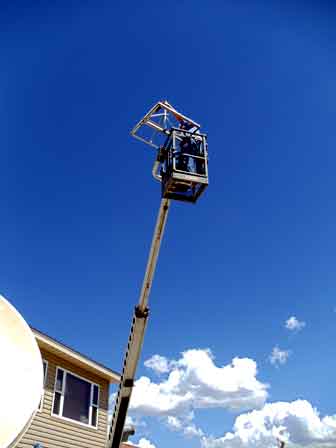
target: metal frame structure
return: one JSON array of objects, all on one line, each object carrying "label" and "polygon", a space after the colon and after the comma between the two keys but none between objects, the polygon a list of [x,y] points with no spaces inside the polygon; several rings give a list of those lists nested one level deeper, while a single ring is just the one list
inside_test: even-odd
[{"label": "metal frame structure", "polygon": [[[167,141],[162,150],[168,153],[162,158],[163,162],[163,166],[159,163],[154,167],[156,168],[155,177],[161,181],[162,189],[162,197],[166,198],[179,200],[187,202],[196,202],[199,197],[208,185],[208,168],[207,145],[206,134],[197,133],[184,130],[177,128],[172,128]],[[191,139],[195,144],[197,151],[187,152],[182,151],[179,147],[181,142],[184,138]],[[185,163],[178,163],[182,161],[183,159]],[[191,161],[192,168],[189,167]]]},{"label": "metal frame structure", "polygon": [[[135,308],[118,390],[115,402],[115,406],[106,448],[119,448],[122,441],[127,412],[134,384],[135,374],[143,343],[145,331],[149,314],[148,301],[167,218],[170,205],[170,199],[181,199],[172,195],[167,197],[163,194],[154,231],[146,269],[138,303]],[[190,184],[199,182],[199,177],[203,177],[203,181],[195,201],[207,185],[207,156],[206,135],[199,133],[200,125],[179,112],[166,101],[160,101],[138,122],[131,132],[132,136],[158,150],[157,158],[154,164],[152,173],[155,178],[163,184],[166,183],[163,173],[157,171],[162,162],[160,153],[166,149],[154,141],[154,137],[159,136],[173,139],[173,148],[175,144],[175,139],[181,139],[183,133],[193,136],[202,142],[204,153],[203,159],[205,166],[204,176],[198,176],[173,170],[176,175],[183,176],[178,180],[190,188]],[[139,131],[143,128],[151,129],[154,133],[149,138],[140,136]],[[187,124],[189,130],[183,130],[177,126],[182,123]],[[189,153],[188,157],[198,157]],[[167,158],[167,151],[162,155]]]},{"label": "metal frame structure", "polygon": [[[132,136],[156,149],[159,149],[161,145],[154,140],[161,134],[168,136],[171,128],[178,126],[178,123],[182,121],[189,124],[190,126],[195,128],[195,131],[199,129],[200,125],[193,120],[177,111],[173,106],[168,103],[168,101],[164,100],[156,103],[134,127],[131,132]],[[147,137],[141,136],[140,133],[142,129],[151,130],[152,134]]]},{"label": "metal frame structure", "polygon": [[[195,203],[208,185],[207,154],[207,135],[200,133],[200,125],[190,118],[175,109],[168,101],[164,100],[156,103],[134,127],[131,132],[132,136],[157,150],[157,156],[152,171],[154,178],[160,182],[162,186],[162,197],[187,202]],[[202,150],[202,154],[191,154],[186,152],[182,153],[177,144],[176,140],[180,141],[187,136],[194,140],[201,141]],[[182,170],[177,167],[175,163],[177,159],[184,159],[193,160],[195,165],[199,165],[196,160],[198,157],[204,159],[204,173],[197,172],[190,170]],[[174,161],[169,167],[169,176],[164,175],[165,169],[164,165],[168,166],[165,158]],[[173,139],[173,154],[169,149],[171,139]]]}]

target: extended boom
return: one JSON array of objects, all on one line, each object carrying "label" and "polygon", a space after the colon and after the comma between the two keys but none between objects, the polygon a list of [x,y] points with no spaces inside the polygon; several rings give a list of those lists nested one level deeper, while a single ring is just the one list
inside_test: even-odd
[{"label": "extended boom", "polygon": [[146,326],[149,313],[148,304],[148,299],[152,283],[160,247],[168,214],[169,207],[170,203],[170,199],[162,199],[155,228],[143,283],[138,305],[135,308],[133,319],[124,360],[122,373],[116,400],[115,405],[108,442],[108,448],[119,448],[125,423],[128,408],[132,392],[137,365],[143,343]]}]

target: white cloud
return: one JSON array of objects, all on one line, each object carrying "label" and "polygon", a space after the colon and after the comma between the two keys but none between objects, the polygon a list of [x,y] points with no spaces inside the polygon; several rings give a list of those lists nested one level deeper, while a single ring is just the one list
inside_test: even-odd
[{"label": "white cloud", "polygon": [[271,355],[269,357],[270,363],[276,366],[283,365],[287,362],[289,355],[290,357],[291,352],[288,350],[281,350],[279,347],[275,346],[272,351]]},{"label": "white cloud", "polygon": [[201,436],[202,447],[207,448],[274,448],[278,445],[276,441],[278,437],[288,443],[288,446],[297,447],[334,448],[336,445],[336,416],[330,417],[320,418],[318,412],[312,407],[310,403],[304,400],[297,400],[291,403],[285,402],[281,402],[266,404],[261,410],[257,410],[238,416],[234,425],[233,432],[226,433],[223,437],[218,438]]},{"label": "white cloud", "polygon": [[204,436],[204,435],[203,431],[199,428],[198,428],[193,424],[191,424],[183,428],[183,434],[187,437],[191,438],[192,437],[196,437],[200,438]]},{"label": "white cloud", "polygon": [[247,358],[234,358],[231,364],[219,367],[215,365],[213,356],[209,350],[194,349],[184,352],[179,360],[168,362],[170,371],[167,379],[157,383],[153,382],[147,377],[141,377],[135,384],[130,405],[131,412],[137,415],[166,417],[171,416],[187,421],[192,410],[203,408],[223,408],[236,411],[247,410],[263,406],[267,397],[267,385],[257,380],[257,366],[254,360]]},{"label": "white cloud", "polygon": [[144,438],[140,438],[140,440],[134,445],[142,448],[156,448],[156,446],[151,442],[148,439]]},{"label": "white cloud", "polygon": [[[141,419],[145,416],[154,416],[171,430],[178,432],[186,437],[192,437],[199,440],[202,448],[278,448],[277,439],[284,440],[287,448],[336,448],[336,415],[322,418],[309,402],[304,400],[297,400],[290,403],[286,402],[265,403],[267,396],[267,385],[257,380],[257,366],[253,360],[246,358],[235,358],[230,365],[217,366],[210,350],[188,350],[176,361],[166,360],[169,370],[166,378],[154,383],[147,377],[140,378],[136,383],[131,403],[132,418]],[[248,407],[253,410],[237,416],[232,430],[217,438],[207,434],[195,424],[195,410],[207,408],[217,408],[240,411]],[[290,353],[275,347],[272,352],[275,364],[285,364]],[[140,448],[155,448],[152,442],[142,437],[138,443]]]},{"label": "white cloud", "polygon": [[129,426],[133,426],[135,425],[135,421],[134,418],[128,415],[126,417],[125,425]]},{"label": "white cloud", "polygon": [[183,426],[183,424],[181,420],[174,416],[168,416],[167,419],[167,425],[170,429],[174,431],[178,431],[182,430]]},{"label": "white cloud", "polygon": [[173,431],[177,431],[182,433],[187,437],[196,437],[200,438],[204,435],[203,431],[199,428],[198,428],[192,423],[187,423],[186,425],[186,421],[173,416],[168,416],[167,421],[167,426]]},{"label": "white cloud", "polygon": [[169,372],[169,364],[168,359],[164,357],[156,354],[144,362],[144,365],[148,368],[153,369],[156,373],[160,374]]},{"label": "white cloud", "polygon": [[299,321],[295,316],[290,316],[285,323],[285,326],[288,330],[297,332],[303,329],[306,325],[307,324],[303,321]]}]

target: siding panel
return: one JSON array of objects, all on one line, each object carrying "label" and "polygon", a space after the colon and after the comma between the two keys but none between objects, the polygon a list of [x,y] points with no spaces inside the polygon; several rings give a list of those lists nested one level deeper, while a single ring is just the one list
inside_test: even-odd
[{"label": "siding panel", "polygon": [[[46,434],[51,436],[51,435],[55,436],[55,441],[59,435],[62,439],[65,433],[70,440],[81,440],[82,435],[78,433],[71,428],[68,428],[61,424],[56,426],[50,427],[50,422],[46,424],[45,420],[36,420],[29,430],[30,433],[35,435],[35,436],[42,432]],[[85,437],[93,442],[97,441],[100,442],[105,440],[105,436],[101,434],[86,432]],[[52,423],[55,424],[54,420]]]}]

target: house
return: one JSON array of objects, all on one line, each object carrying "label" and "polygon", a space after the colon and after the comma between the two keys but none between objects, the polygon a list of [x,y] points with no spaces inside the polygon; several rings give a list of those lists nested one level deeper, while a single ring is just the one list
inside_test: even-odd
[{"label": "house", "polygon": [[44,390],[39,409],[25,434],[17,444],[16,448],[31,448],[35,447],[48,448],[105,448],[107,440],[108,428],[108,408],[109,388],[110,384],[118,383],[120,379],[119,374],[35,329],[33,329],[43,359],[44,377]]}]

